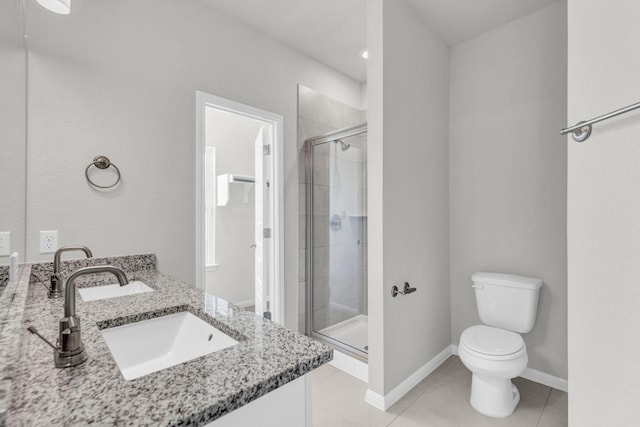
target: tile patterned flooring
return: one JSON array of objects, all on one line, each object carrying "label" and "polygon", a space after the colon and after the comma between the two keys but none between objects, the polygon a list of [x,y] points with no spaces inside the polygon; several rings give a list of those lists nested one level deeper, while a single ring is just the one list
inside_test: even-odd
[{"label": "tile patterned flooring", "polygon": [[332,366],[325,365],[312,372],[312,414],[314,427],[368,426],[412,427],[423,426],[467,426],[471,427],[498,426],[531,427],[556,427],[567,426],[567,394],[543,385],[520,378],[513,379],[521,394],[521,401],[511,417],[500,419],[486,417],[476,412],[470,405],[468,400],[471,386],[471,374],[456,356],[452,356],[435,371],[413,389],[386,412],[379,411],[364,401],[367,384]]}]

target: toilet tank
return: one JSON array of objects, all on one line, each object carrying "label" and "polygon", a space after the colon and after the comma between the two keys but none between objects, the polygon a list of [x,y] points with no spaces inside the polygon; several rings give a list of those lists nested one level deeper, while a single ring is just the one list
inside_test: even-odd
[{"label": "toilet tank", "polygon": [[472,275],[472,287],[474,288],[479,316],[484,324],[521,333],[529,333],[534,326],[536,319],[539,291],[542,282],[540,279],[508,274],[479,272]]}]

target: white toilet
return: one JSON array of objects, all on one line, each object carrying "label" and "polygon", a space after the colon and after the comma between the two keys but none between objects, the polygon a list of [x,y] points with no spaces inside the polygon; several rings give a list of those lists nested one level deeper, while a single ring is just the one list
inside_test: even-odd
[{"label": "white toilet", "polygon": [[475,293],[479,316],[484,325],[475,325],[464,330],[460,338],[458,351],[461,361],[473,373],[470,403],[473,408],[484,415],[492,417],[506,417],[512,414],[520,399],[519,391],[510,379],[520,375],[526,368],[528,361],[526,346],[519,333],[529,333],[535,324],[539,292],[542,283],[539,279],[514,275],[494,273],[479,272],[472,275],[472,283]]}]

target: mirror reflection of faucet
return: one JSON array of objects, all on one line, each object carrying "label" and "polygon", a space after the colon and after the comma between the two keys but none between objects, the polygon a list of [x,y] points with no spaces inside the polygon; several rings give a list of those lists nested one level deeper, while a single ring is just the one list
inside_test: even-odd
[{"label": "mirror reflection of faucet", "polygon": [[81,333],[80,318],[76,314],[75,281],[79,277],[92,274],[105,273],[110,273],[116,276],[120,286],[124,286],[129,283],[125,273],[119,268],[108,265],[92,266],[76,269],[66,280],[65,284],[64,317],[61,318],[59,324],[59,334],[57,342],[55,346],[40,334],[35,327],[31,326],[27,328],[29,332],[38,336],[54,349],[54,362],[56,368],[62,368],[75,366],[86,361],[88,357],[81,339]]},{"label": "mirror reflection of faucet", "polygon": [[63,278],[60,272],[61,256],[63,252],[74,251],[82,251],[86,254],[87,258],[92,258],[93,255],[90,249],[85,246],[67,246],[59,248],[55,253],[53,264],[53,272],[50,279],[50,287],[45,287],[49,290],[48,297],[51,298],[61,298],[63,294],[62,291],[62,286]]}]

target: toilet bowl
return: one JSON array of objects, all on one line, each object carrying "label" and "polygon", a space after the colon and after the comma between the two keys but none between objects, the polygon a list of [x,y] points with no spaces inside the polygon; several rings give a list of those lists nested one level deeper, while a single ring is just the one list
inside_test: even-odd
[{"label": "toilet bowl", "polygon": [[464,365],[472,372],[472,383],[470,401],[471,406],[477,411],[484,415],[499,418],[506,417],[512,414],[520,399],[520,395],[516,386],[512,384],[511,379],[520,375],[526,368],[528,361],[526,346],[520,335],[514,332],[483,325],[476,325],[465,330],[461,336],[458,350],[459,356]]},{"label": "toilet bowl", "polygon": [[539,279],[521,276],[496,273],[475,273],[472,277],[479,317],[485,325],[475,325],[464,330],[460,338],[458,349],[459,356],[462,362],[472,373],[472,381],[470,403],[475,410],[486,416],[501,418],[512,414],[520,399],[520,395],[516,386],[510,380],[520,375],[527,368],[528,358],[526,346],[520,333],[529,333],[535,322],[540,287],[542,283]]}]

